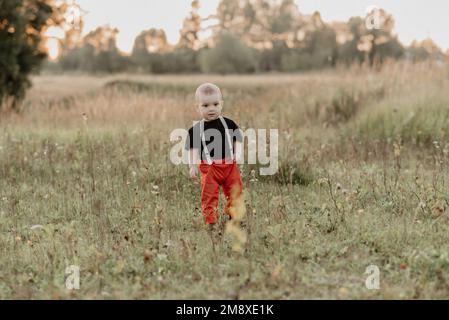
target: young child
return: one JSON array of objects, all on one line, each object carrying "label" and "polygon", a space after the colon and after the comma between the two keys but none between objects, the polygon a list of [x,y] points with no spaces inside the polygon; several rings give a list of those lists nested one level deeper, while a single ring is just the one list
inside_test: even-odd
[{"label": "young child", "polygon": [[242,134],[236,123],[232,120],[221,116],[223,105],[223,99],[221,91],[215,84],[205,83],[198,87],[195,97],[198,111],[202,119],[189,129],[185,147],[189,152],[189,161],[190,177],[196,180],[198,173],[198,167],[201,174],[201,207],[206,225],[213,225],[217,223],[218,217],[217,211],[219,196],[219,188],[221,187],[226,198],[225,213],[233,219],[232,208],[237,199],[241,196],[243,189],[243,184],[236,161],[241,154],[235,154],[241,150]]}]

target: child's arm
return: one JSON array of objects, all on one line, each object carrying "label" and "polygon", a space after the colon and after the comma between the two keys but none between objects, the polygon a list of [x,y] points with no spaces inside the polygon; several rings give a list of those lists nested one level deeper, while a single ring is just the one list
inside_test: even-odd
[{"label": "child's arm", "polygon": [[189,171],[190,177],[195,180],[198,174],[198,167],[197,167],[199,162],[198,159],[198,149],[192,148],[189,151]]}]

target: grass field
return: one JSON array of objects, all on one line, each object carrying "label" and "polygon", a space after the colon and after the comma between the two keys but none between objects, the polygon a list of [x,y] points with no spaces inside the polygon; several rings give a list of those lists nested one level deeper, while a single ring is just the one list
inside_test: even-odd
[{"label": "grass field", "polygon": [[[449,299],[449,70],[425,65],[392,64],[379,71],[358,68],[293,75],[222,76],[43,76],[37,77],[20,114],[0,114],[0,298],[43,299],[49,298],[114,299],[318,299]],[[169,133],[176,128],[188,128],[197,117],[193,104],[195,87],[203,81],[215,82],[223,88],[225,98],[224,115],[232,118],[244,128],[279,128],[279,173],[274,176],[257,176],[256,165],[241,165],[245,188],[246,213],[240,227],[246,238],[246,243],[231,231],[210,239],[201,217],[199,184],[190,182],[187,166],[173,166],[169,160]],[[80,289],[69,291],[65,285],[65,269],[71,265],[80,266]],[[380,270],[380,290],[369,290],[365,287],[366,267],[376,264]],[[222,219],[219,226],[224,230],[226,221]],[[243,246],[241,250],[233,250],[235,244]]]}]

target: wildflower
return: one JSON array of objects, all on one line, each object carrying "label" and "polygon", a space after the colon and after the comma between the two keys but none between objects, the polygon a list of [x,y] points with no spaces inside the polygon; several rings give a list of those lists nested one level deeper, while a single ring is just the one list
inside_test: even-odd
[{"label": "wildflower", "polygon": [[255,174],[255,170],[251,170],[250,175],[250,182],[257,182],[258,180]]},{"label": "wildflower", "polygon": [[153,191],[152,189],[151,193],[157,195],[159,194],[159,187],[157,185],[153,185],[152,187]]}]

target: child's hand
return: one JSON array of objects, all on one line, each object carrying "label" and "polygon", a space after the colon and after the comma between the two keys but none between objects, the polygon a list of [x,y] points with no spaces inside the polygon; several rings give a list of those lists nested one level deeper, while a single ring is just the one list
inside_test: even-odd
[{"label": "child's hand", "polygon": [[190,175],[190,176],[192,179],[196,179],[198,174],[198,168],[195,166],[191,166],[189,171]]}]

